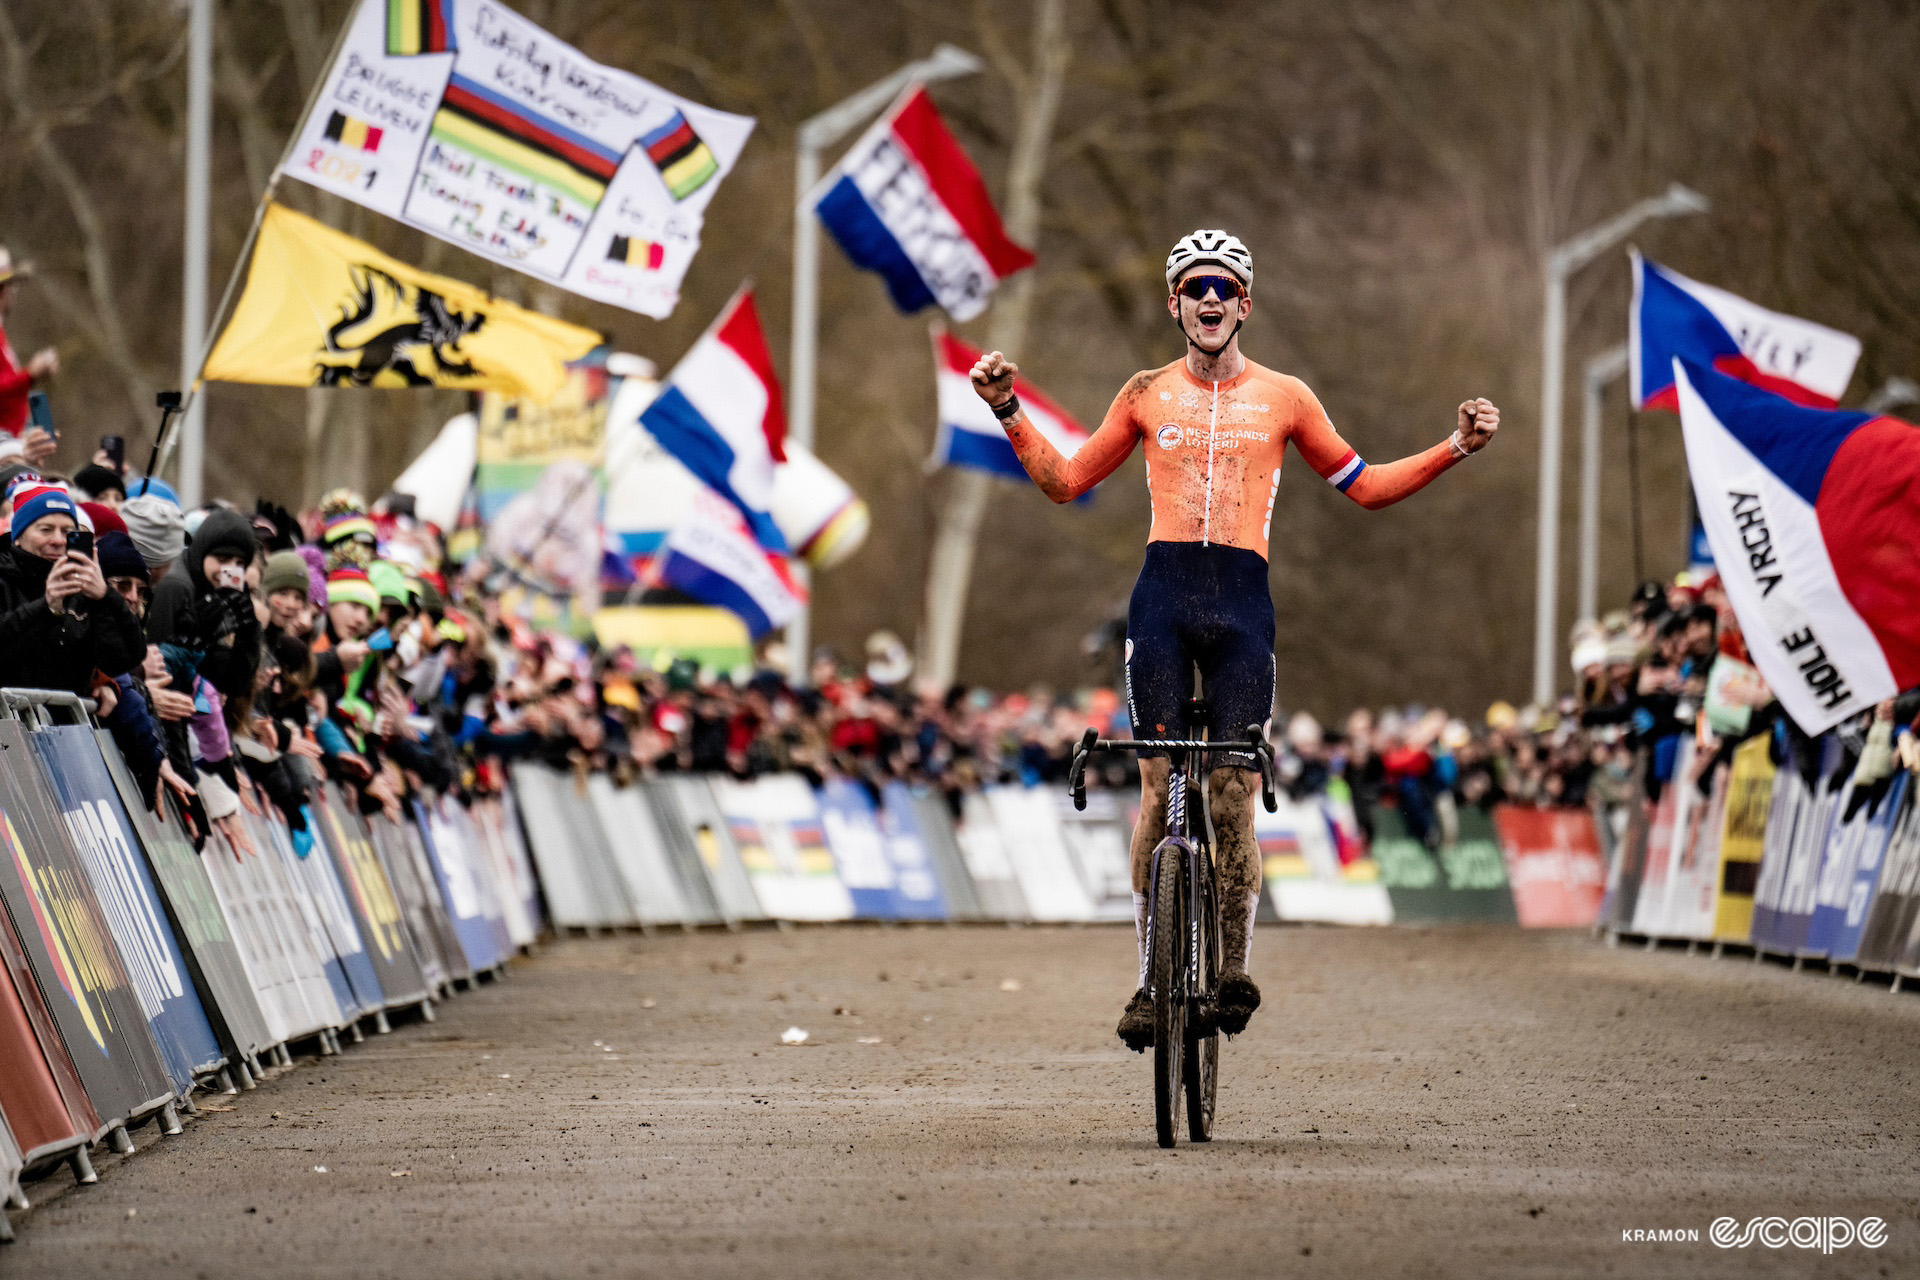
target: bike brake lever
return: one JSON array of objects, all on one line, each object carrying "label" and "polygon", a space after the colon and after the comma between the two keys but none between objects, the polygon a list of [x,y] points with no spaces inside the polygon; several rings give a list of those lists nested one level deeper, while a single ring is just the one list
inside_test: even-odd
[{"label": "bike brake lever", "polygon": [[1277,798],[1275,784],[1275,769],[1271,744],[1267,741],[1260,725],[1252,724],[1247,727],[1248,739],[1259,767],[1261,782],[1263,807],[1270,814],[1277,812]]}]

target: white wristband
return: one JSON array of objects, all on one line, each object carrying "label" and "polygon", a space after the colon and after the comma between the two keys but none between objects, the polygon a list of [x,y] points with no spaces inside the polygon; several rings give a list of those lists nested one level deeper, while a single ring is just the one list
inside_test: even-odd
[{"label": "white wristband", "polygon": [[1462,442],[1461,434],[1457,428],[1449,438],[1448,444],[1455,457],[1459,459],[1464,459],[1471,456],[1472,452],[1466,448]]}]

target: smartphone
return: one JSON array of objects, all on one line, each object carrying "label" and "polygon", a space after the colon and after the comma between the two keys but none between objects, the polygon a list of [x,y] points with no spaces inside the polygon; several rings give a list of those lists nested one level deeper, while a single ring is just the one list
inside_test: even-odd
[{"label": "smartphone", "polygon": [[219,566],[216,576],[216,585],[225,589],[238,590],[245,588],[246,571],[243,565],[227,564]]},{"label": "smartphone", "polygon": [[93,532],[77,528],[66,532],[65,550],[70,553],[77,553],[88,558],[93,558],[95,537]]},{"label": "smartphone", "polygon": [[57,440],[58,433],[53,424],[48,398],[43,391],[31,391],[28,396],[30,421],[32,425],[42,429]]},{"label": "smartphone", "polygon": [[100,442],[100,451],[107,455],[114,471],[125,472],[125,437],[118,435],[104,435]]}]

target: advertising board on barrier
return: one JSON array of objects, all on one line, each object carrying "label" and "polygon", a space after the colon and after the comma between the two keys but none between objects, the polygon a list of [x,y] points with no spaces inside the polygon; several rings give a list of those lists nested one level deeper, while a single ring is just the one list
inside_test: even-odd
[{"label": "advertising board on barrier", "polygon": [[1668,931],[1676,843],[1689,822],[1696,794],[1690,778],[1695,747],[1690,737],[1680,739],[1668,782],[1663,786],[1651,816],[1639,893],[1630,927],[1635,934],[1659,934]]},{"label": "advertising board on barrier", "polygon": [[[367,819],[368,837],[392,885],[410,947],[429,993],[437,992],[450,978],[443,935],[432,919],[438,896],[436,887],[422,878],[398,824],[383,814],[375,814]],[[450,938],[450,924],[444,932]]]},{"label": "advertising board on barrier", "polygon": [[[1830,961],[1852,963],[1858,957],[1868,909],[1876,893],[1910,775],[1901,770],[1893,776],[1859,789],[1850,782],[1848,795],[1842,802],[1842,820],[1835,823],[1836,840],[1830,841],[1829,866],[1823,867],[1814,918],[1809,927],[1809,947],[1823,947]],[[1843,846],[1836,856],[1833,845]]]},{"label": "advertising board on barrier", "polygon": [[474,974],[455,926],[450,907],[418,821],[408,820],[398,825],[396,829],[409,855],[427,902],[429,919],[438,939],[449,980],[470,981]]},{"label": "advertising board on barrier", "polygon": [[1494,808],[1493,820],[1506,861],[1508,878],[1519,923],[1526,927],[1589,927],[1598,916],[1606,876],[1598,834],[1592,814],[1584,809],[1541,809],[1528,806],[1503,804]]},{"label": "advertising board on barrier", "polygon": [[987,803],[1031,919],[1044,922],[1092,920],[1095,914],[1094,903],[1074,863],[1063,836],[1053,789],[1004,784],[986,788]]},{"label": "advertising board on barrier", "polygon": [[24,1163],[33,1164],[90,1141],[103,1127],[86,1095],[38,988],[7,911],[0,906],[0,1061],[7,1065],[0,1073],[0,1114],[10,1119]]},{"label": "advertising board on barrier", "polygon": [[1032,918],[993,813],[985,795],[970,791],[963,797],[960,822],[956,826],[955,837],[984,915],[989,919],[1024,920]]},{"label": "advertising board on barrier", "polygon": [[384,1003],[376,975],[324,845],[317,813],[308,828],[315,841],[304,857],[292,847],[289,831],[278,823],[242,810],[243,821],[261,856],[277,859],[289,881],[289,898],[300,911],[344,1018],[353,1019],[381,1008]]},{"label": "advertising board on barrier", "polygon": [[113,938],[41,777],[21,724],[0,719],[0,891],[32,974],[86,1093],[103,1123],[110,1125],[158,1107],[173,1097],[173,1086]]},{"label": "advertising board on barrier", "polygon": [[1131,824],[1119,795],[1109,789],[1089,790],[1086,810],[1075,810],[1070,796],[1055,786],[1051,790],[1063,840],[1093,907],[1093,919],[1130,922],[1134,919],[1130,859]]},{"label": "advertising board on barrier", "polygon": [[1718,941],[1747,942],[1752,932],[1755,890],[1759,875],[1775,775],[1768,735],[1763,734],[1736,747],[1728,780],[1726,812],[1720,847],[1719,886],[1712,937]]},{"label": "advertising board on barrier", "polygon": [[195,1076],[217,1070],[226,1059],[194,985],[128,818],[106,769],[91,729],[80,725],[65,725],[31,731],[28,736],[111,933],[120,948],[123,964],[151,1028],[177,1094],[190,1092]]},{"label": "advertising board on barrier", "polygon": [[1441,846],[1436,855],[1410,833],[1398,809],[1384,804],[1375,808],[1372,853],[1389,896],[1395,923],[1455,921],[1515,922],[1516,918],[1513,898],[1491,818],[1475,804],[1459,807],[1456,841]]},{"label": "advertising board on barrier", "polygon": [[126,814],[132,822],[205,1009],[226,1051],[232,1054],[254,1055],[274,1043],[209,879],[168,796],[165,815],[156,815],[148,809],[112,738],[103,730],[95,732],[96,743]]},{"label": "advertising board on barrier", "polygon": [[470,972],[477,973],[497,966],[505,957],[492,922],[488,883],[480,878],[450,817],[458,803],[445,795],[434,797],[424,796],[413,804],[423,843],[445,899],[460,948]]},{"label": "advertising board on barrier", "polygon": [[349,811],[334,785],[324,784],[311,792],[311,811],[325,838],[321,842],[329,853],[381,994],[380,1004],[388,1006],[415,1003],[427,997],[425,979],[406,934],[397,897],[359,816]]},{"label": "advertising board on barrier", "polygon": [[976,920],[983,917],[982,906],[956,837],[953,816],[943,793],[930,789],[915,789],[895,780],[883,788],[885,808],[904,824],[909,812],[927,848],[934,868],[941,881],[943,897],[949,907],[950,917],[957,920]]},{"label": "advertising board on barrier", "polygon": [[1668,936],[1703,941],[1712,938],[1721,868],[1720,850],[1729,798],[1729,768],[1724,765],[1715,766],[1704,798],[1693,778],[1675,781],[1689,793],[1684,820],[1675,833],[1669,875],[1669,889],[1665,928]]},{"label": "advertising board on barrier", "polygon": [[[638,922],[624,891],[612,883],[616,871],[598,857],[602,841],[575,841],[565,810],[572,798],[562,793],[571,780],[543,766],[516,762],[510,772],[528,819],[529,836],[557,928],[595,928]],[[471,878],[463,864],[456,871],[463,881],[457,888],[460,902],[451,897],[456,922],[479,914],[477,891],[470,887]]]},{"label": "advertising board on barrier", "polygon": [[513,813],[510,792],[498,797],[475,797],[467,810],[481,846],[486,852],[494,872],[495,883],[510,944],[516,949],[534,943],[542,925],[538,902],[538,886],[522,839],[517,815]]},{"label": "advertising board on barrier", "polygon": [[688,898],[706,897],[719,919],[731,921],[767,918],[706,780],[692,777],[655,778],[642,784]]},{"label": "advertising board on barrier", "polygon": [[1377,864],[1372,858],[1358,859],[1351,868],[1342,866],[1328,813],[1316,797],[1298,802],[1284,791],[1277,794],[1275,813],[1267,813],[1263,804],[1254,806],[1254,823],[1264,884],[1278,919],[1360,925],[1391,924],[1394,913],[1387,889],[1379,882]]},{"label": "advertising board on barrier", "polygon": [[[890,880],[886,904],[875,903],[886,918],[913,919],[945,919],[947,912],[940,884],[918,824],[909,806],[903,818],[899,811],[876,807],[865,786],[852,780],[830,778],[817,797],[828,844],[841,868],[844,881],[849,860],[864,862],[877,858],[886,866]],[[856,915],[869,916],[855,891]]]},{"label": "advertising board on barrier", "polygon": [[803,780],[793,775],[774,775],[743,783],[723,777],[712,781],[712,797],[764,914],[779,920],[837,920],[862,915],[878,918],[894,914],[894,871],[877,837],[841,850],[830,848],[819,804]]},{"label": "advertising board on barrier", "polygon": [[1797,746],[1787,766],[1777,775],[1767,827],[1761,871],[1756,887],[1752,944],[1762,951],[1793,955],[1803,947],[1812,915],[1817,876],[1838,795],[1829,785],[1829,776],[1836,770],[1840,752],[1838,741],[1828,738]]},{"label": "advertising board on barrier", "polygon": [[1868,908],[1857,960],[1861,966],[1905,971],[1907,942],[1920,916],[1920,805],[1919,788],[1909,782],[1896,813],[1881,872],[1879,887]]},{"label": "advertising board on barrier", "polygon": [[[228,922],[246,975],[259,1003],[272,1042],[282,1042],[341,1025],[345,1019],[315,936],[317,927],[294,901],[292,882],[263,832],[257,832],[244,809],[240,817],[257,852],[245,857],[216,832],[209,837],[200,858]],[[346,990],[344,975],[338,975],[339,989]]]},{"label": "advertising board on barrier", "polygon": [[663,837],[643,791],[637,786],[618,787],[608,775],[594,774],[587,781],[588,795],[595,815],[606,836],[617,868],[626,882],[635,909],[636,923],[650,926],[717,922],[717,912],[708,919],[688,901],[671,861]]}]

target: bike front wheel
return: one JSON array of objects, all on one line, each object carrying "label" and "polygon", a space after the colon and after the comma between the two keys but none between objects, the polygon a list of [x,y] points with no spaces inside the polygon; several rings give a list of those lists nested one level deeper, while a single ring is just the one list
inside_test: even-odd
[{"label": "bike front wheel", "polygon": [[1187,918],[1183,846],[1171,840],[1159,849],[1155,866],[1153,935],[1149,979],[1153,993],[1155,1028],[1154,1056],[1156,1129],[1159,1147],[1174,1147],[1182,1102],[1182,1070],[1187,1052],[1185,984],[1182,980],[1184,927]]},{"label": "bike front wheel", "polygon": [[[1208,1030],[1190,1037],[1186,1042],[1183,1065],[1189,1140],[1196,1143],[1209,1142],[1214,1119],[1220,1036],[1206,1021],[1195,1019]],[[1217,1002],[1219,987],[1220,933],[1217,897],[1210,859],[1204,848],[1194,860],[1196,887],[1194,913],[1201,931],[1200,944],[1201,981],[1199,991],[1191,993],[1196,1001]]]}]

